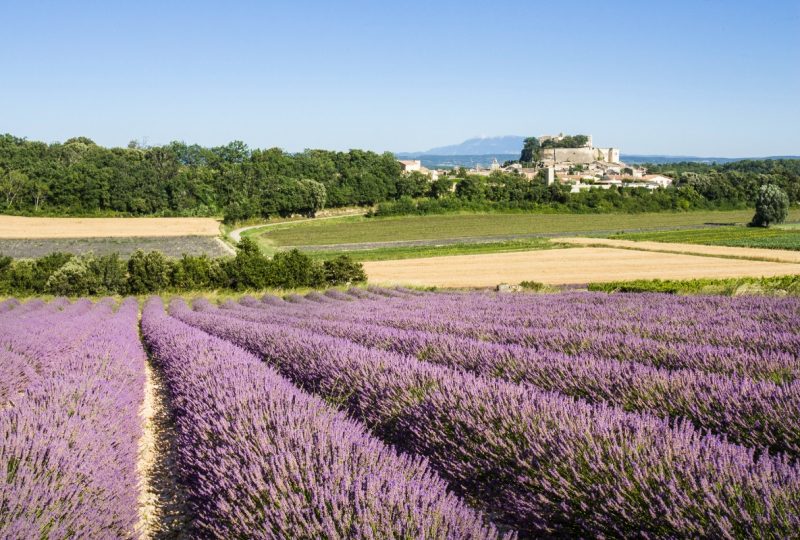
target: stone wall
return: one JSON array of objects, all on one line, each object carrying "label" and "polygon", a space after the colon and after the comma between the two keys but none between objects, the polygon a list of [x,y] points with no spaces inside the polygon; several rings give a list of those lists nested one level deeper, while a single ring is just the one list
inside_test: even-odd
[{"label": "stone wall", "polygon": [[596,148],[595,150],[598,161],[604,161],[610,163],[619,163],[620,158],[619,153],[619,149],[615,148]]},{"label": "stone wall", "polygon": [[555,154],[555,162],[559,163],[563,162],[567,162],[579,164],[585,164],[592,163],[596,158],[595,149],[587,147],[581,148],[558,148],[554,149],[550,148],[542,150],[542,159],[546,162],[552,162]]}]

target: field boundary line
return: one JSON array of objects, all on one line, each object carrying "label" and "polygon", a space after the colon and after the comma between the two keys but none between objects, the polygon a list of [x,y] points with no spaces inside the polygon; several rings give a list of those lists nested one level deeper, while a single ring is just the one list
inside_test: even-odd
[{"label": "field boundary line", "polygon": [[763,248],[757,248],[722,246],[714,245],[643,241],[581,237],[565,237],[552,241],[573,246],[600,247],[666,253],[670,253],[728,259],[748,260],[790,264],[800,264],[800,251],[796,252],[788,250],[774,250]]}]

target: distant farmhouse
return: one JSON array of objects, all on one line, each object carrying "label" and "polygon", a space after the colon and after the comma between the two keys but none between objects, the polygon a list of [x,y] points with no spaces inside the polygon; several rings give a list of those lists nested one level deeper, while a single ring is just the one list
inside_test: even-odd
[{"label": "distant farmhouse", "polygon": [[424,174],[430,177],[432,181],[438,180],[439,172],[435,170],[431,170],[421,165],[421,160],[397,160],[400,165],[402,172],[408,174],[408,173],[417,172]]}]

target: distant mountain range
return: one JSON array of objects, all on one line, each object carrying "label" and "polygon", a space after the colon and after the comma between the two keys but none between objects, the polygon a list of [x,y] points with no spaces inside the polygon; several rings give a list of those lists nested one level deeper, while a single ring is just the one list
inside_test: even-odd
[{"label": "distant mountain range", "polygon": [[[471,138],[459,144],[437,147],[424,151],[395,153],[397,159],[420,159],[425,167],[432,168],[472,167],[477,165],[489,166],[495,158],[501,165],[504,161],[518,159],[522,148],[525,137],[509,135],[505,136]],[[646,163],[660,164],[681,162],[718,163],[725,163],[747,159],[800,159],[800,156],[738,157],[740,158],[686,156],[621,154],[620,158],[625,163],[631,164]]]},{"label": "distant mountain range", "polygon": [[521,151],[525,137],[519,136],[499,136],[495,137],[481,137],[469,139],[459,144],[438,147],[425,151],[397,153],[397,157],[442,156],[457,156],[503,154],[515,154],[518,156]]}]

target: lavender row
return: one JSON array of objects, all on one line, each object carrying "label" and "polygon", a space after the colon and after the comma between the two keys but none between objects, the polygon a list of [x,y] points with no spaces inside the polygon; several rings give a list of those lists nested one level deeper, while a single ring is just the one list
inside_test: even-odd
[{"label": "lavender row", "polygon": [[[444,333],[466,338],[529,347],[541,352],[554,352],[572,355],[586,354],[610,360],[632,361],[664,369],[693,369],[708,372],[767,380],[779,383],[788,383],[800,379],[800,361],[795,354],[783,352],[756,352],[730,347],[681,343],[670,344],[629,335],[616,335],[599,332],[572,332],[564,330],[517,328],[495,323],[471,323],[464,320],[464,313],[470,312],[469,301],[466,297],[460,313],[447,316],[438,316],[433,309],[428,315],[394,315],[390,305],[386,314],[382,310],[383,304],[374,302],[369,310],[348,305],[337,310],[335,316],[322,311],[314,313],[320,318],[350,321],[356,324],[376,324],[400,329]],[[309,316],[307,311],[281,309],[281,313],[302,318]]]},{"label": "lavender row", "polygon": [[698,432],[687,422],[672,427],[669,422],[600,405],[593,406],[535,388],[482,377],[418,361],[410,357],[363,347],[348,341],[283,326],[236,321],[215,311],[193,312],[178,300],[170,307],[173,316],[261,355],[294,382],[344,407],[390,443],[427,457],[436,470],[476,504],[482,504],[526,535],[708,537],[786,537],[800,528],[800,470],[784,458],[754,457],[753,451]]},{"label": "lavender row", "polygon": [[423,460],[399,454],[367,434],[360,425],[329,408],[323,401],[301,392],[250,353],[167,316],[159,299],[150,299],[142,315],[142,333],[162,371],[175,409],[181,477],[188,494],[194,520],[191,536],[221,538],[497,538],[497,531],[445,489],[447,484],[433,474]]},{"label": "lavender row", "polygon": [[60,357],[81,344],[93,327],[94,323],[102,318],[104,314],[103,310],[92,310],[90,301],[82,300],[68,306],[51,310],[38,309],[35,313],[20,314],[19,318],[0,321],[0,368],[4,376],[0,379],[0,410],[4,407],[38,378],[44,375],[47,369],[56,365]]},{"label": "lavender row", "polygon": [[422,299],[413,299],[397,303],[387,302],[379,306],[360,306],[414,317],[459,319],[467,322],[481,324],[490,323],[524,328],[559,329],[571,332],[589,331],[631,335],[661,341],[695,343],[742,348],[752,351],[770,350],[796,353],[800,344],[800,337],[795,330],[800,322],[800,302],[794,299],[711,298],[707,304],[697,300],[655,298],[649,294],[632,295],[623,299],[613,295],[579,293],[556,295],[428,295]]},{"label": "lavender row", "polygon": [[[800,316],[790,316],[780,320],[759,320],[776,312],[785,315],[797,314],[800,304],[794,298],[790,302],[775,299],[761,300],[756,309],[735,299],[728,299],[728,304],[716,303],[713,311],[701,304],[677,305],[646,295],[636,297],[636,306],[630,301],[622,305],[610,301],[594,302],[594,295],[578,294],[539,298],[536,303],[524,304],[483,300],[476,309],[464,310],[463,304],[453,307],[472,322],[499,322],[507,326],[603,332],[634,335],[659,341],[697,343],[721,346],[731,346],[754,350],[769,349],[795,353],[800,347],[800,337],[795,330],[800,322]],[[469,300],[478,303],[480,296],[474,301],[472,295]],[[552,298],[560,299],[557,304]]]},{"label": "lavender row", "polygon": [[[445,316],[436,314],[434,310],[425,315],[397,315],[389,308],[388,313],[382,313],[380,303],[374,302],[370,309],[345,305],[337,310],[335,315],[319,312],[320,317],[348,321],[358,324],[377,324],[396,328],[448,334],[473,339],[530,347],[538,351],[562,352],[570,355],[587,354],[611,360],[632,361],[667,369],[693,369],[714,373],[741,376],[772,381],[778,383],[787,383],[800,379],[800,360],[795,354],[777,351],[753,351],[740,348],[686,343],[669,343],[628,335],[586,331],[580,332],[556,329],[518,328],[495,323],[481,323],[465,321],[463,314],[470,310],[466,299],[462,310]],[[305,317],[301,310],[280,310],[285,313]]]},{"label": "lavender row", "polygon": [[367,347],[375,347],[414,357],[422,360],[516,382],[526,382],[545,390],[555,391],[594,402],[605,402],[630,410],[691,420],[694,425],[727,436],[731,441],[750,446],[770,448],[773,452],[788,452],[795,458],[800,456],[800,423],[797,416],[800,409],[800,383],[777,385],[767,382],[721,376],[692,370],[669,371],[635,363],[601,359],[588,355],[570,356],[552,352],[538,352],[518,346],[496,344],[442,334],[317,319],[311,314],[307,319],[281,318],[255,310],[231,309],[229,305],[219,312],[253,322],[276,322],[352,341]]},{"label": "lavender row", "polygon": [[[0,475],[0,538],[136,538],[138,483],[136,465],[141,428],[139,412],[143,399],[144,371],[144,353],[137,331],[138,306],[135,300],[127,300],[115,314],[110,304],[102,304],[91,310],[102,314],[103,318],[95,321],[87,338],[81,345],[62,354],[45,360],[53,364],[28,387],[15,405],[0,412],[0,462],[5,470]],[[53,339],[43,334],[40,339]]]},{"label": "lavender row", "polygon": [[24,356],[4,348],[0,350],[0,372],[2,372],[2,377],[0,377],[0,411],[4,408],[8,402],[31,383],[38,375],[36,363],[32,362]]}]

